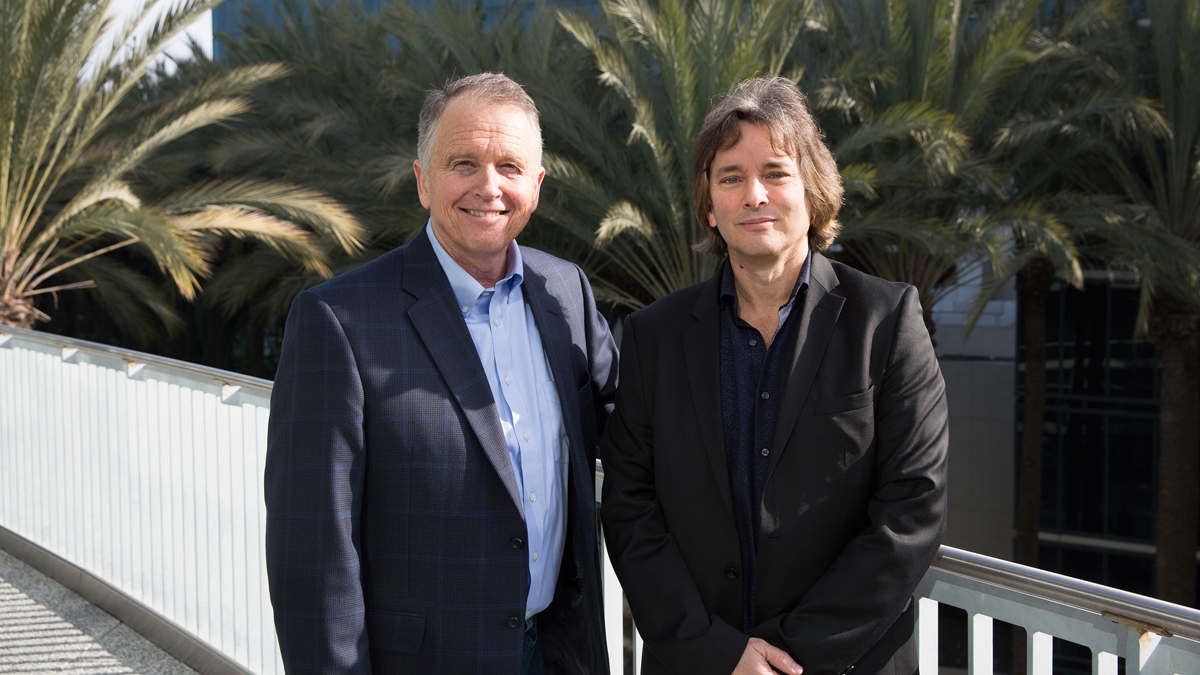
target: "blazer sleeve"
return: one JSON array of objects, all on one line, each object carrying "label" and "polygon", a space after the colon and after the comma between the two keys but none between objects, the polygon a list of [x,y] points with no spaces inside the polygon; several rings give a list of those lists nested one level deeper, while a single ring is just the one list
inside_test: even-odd
[{"label": "blazer sleeve", "polygon": [[620,367],[621,384],[602,448],[605,473],[601,509],[606,543],[613,565],[628,598],[640,632],[650,649],[665,662],[679,667],[679,672],[725,674],[733,672],[748,642],[748,636],[715,615],[709,613],[687,565],[668,527],[656,494],[654,458],[653,405],[647,396],[634,315],[626,320],[623,330]]},{"label": "blazer sleeve", "polygon": [[278,372],[272,394],[265,473],[267,571],[277,634],[287,674],[370,674],[364,619],[364,600],[360,580],[359,519],[364,483],[363,388],[351,346],[332,309],[308,290],[297,297],[288,316]]},{"label": "blazer sleeve", "polygon": [[916,289],[908,286],[899,304],[896,329],[876,406],[875,488],[868,505],[868,525],[847,544],[840,555],[791,611],[757,625],[756,635],[786,650],[803,667],[806,675],[842,673],[859,660],[883,635],[903,611],[938,550],[945,532],[948,425],[944,382],[923,319]]}]

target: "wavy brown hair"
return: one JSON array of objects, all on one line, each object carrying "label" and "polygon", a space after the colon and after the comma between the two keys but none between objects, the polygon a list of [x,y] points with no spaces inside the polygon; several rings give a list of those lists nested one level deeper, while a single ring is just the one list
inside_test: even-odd
[{"label": "wavy brown hair", "polygon": [[804,94],[790,81],[782,77],[760,78],[744,80],[706,116],[696,141],[694,155],[694,200],[698,221],[705,230],[704,238],[695,245],[696,250],[719,256],[727,255],[727,245],[717,228],[707,226],[712,206],[710,195],[709,168],[716,154],[735,145],[741,138],[740,122],[760,125],[768,129],[773,149],[786,151],[797,160],[806,195],[810,202],[808,239],[810,250],[821,252],[827,249],[841,229],[836,217],[842,203],[843,190],[837,166],[807,106]]}]

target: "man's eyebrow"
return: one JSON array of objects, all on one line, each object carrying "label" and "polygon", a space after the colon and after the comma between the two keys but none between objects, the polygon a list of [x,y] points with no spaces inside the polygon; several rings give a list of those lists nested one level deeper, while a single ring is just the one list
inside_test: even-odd
[{"label": "man's eyebrow", "polygon": [[742,166],[738,164],[732,164],[728,165],[725,165],[712,169],[712,175],[721,175],[731,173],[740,172],[744,170]]}]

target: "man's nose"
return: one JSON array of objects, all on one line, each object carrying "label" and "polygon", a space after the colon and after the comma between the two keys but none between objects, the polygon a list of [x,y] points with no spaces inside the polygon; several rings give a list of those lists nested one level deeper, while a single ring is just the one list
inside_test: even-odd
[{"label": "man's nose", "polygon": [[496,199],[503,195],[500,190],[500,184],[501,176],[494,166],[485,164],[479,174],[479,181],[476,187],[477,194],[482,198],[489,199]]},{"label": "man's nose", "polygon": [[756,208],[767,204],[768,200],[767,190],[765,184],[757,178],[751,177],[746,182],[746,186],[744,199],[746,208]]}]

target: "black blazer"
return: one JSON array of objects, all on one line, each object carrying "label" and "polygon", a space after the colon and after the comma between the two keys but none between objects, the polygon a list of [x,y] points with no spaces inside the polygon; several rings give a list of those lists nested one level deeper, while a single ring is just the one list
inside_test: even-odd
[{"label": "black blazer", "polygon": [[[287,674],[322,673],[517,673],[522,650],[528,577],[525,525],[513,470],[486,375],[447,279],[424,231],[409,244],[298,296],[290,312],[272,402],[266,463],[267,566],[277,634]],[[539,329],[560,398],[568,439],[567,546],[553,603],[540,617],[539,632],[548,671],[554,673],[607,673],[600,593],[594,490],[595,448],[609,411],[616,382],[616,351],[605,321],[597,312],[587,280],[576,266],[532,249],[521,249],[526,269],[523,290]]]},{"label": "black blazer", "polygon": [[[874,278],[813,253],[810,284],[804,300],[793,363],[774,433],[762,503],[757,560],[755,635],[787,651],[811,675],[843,672],[855,665],[854,675],[916,672],[911,595],[933,559],[945,532],[948,427],[944,386],[914,287]],[[601,515],[608,549],[647,648],[642,673],[731,673],[749,640],[741,631],[743,590],[738,537],[732,512],[719,393],[719,286],[718,277],[668,296],[629,317],[623,328],[620,392],[601,450],[605,471]]]}]

